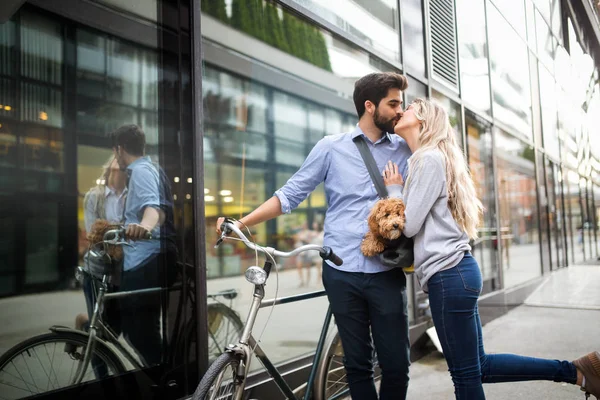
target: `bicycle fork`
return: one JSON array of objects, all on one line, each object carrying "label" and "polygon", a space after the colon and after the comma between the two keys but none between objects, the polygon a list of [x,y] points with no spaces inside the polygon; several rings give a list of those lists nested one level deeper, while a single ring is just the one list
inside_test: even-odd
[{"label": "bicycle fork", "polygon": [[91,360],[92,355],[96,344],[97,329],[96,327],[100,312],[100,307],[103,303],[105,292],[105,285],[107,277],[105,275],[102,282],[102,284],[99,289],[98,296],[90,324],[88,345],[86,347],[83,359],[79,364],[72,383],[74,385],[81,384]]}]

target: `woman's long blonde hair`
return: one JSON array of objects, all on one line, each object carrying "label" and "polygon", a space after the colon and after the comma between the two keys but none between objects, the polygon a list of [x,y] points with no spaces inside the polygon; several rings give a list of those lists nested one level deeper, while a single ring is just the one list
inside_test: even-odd
[{"label": "woman's long blonde hair", "polygon": [[[413,103],[415,116],[422,122],[419,135],[419,147],[414,153],[410,160],[410,171],[419,167],[421,155],[426,151],[439,150],[445,162],[448,202],[448,206],[454,219],[472,240],[478,237],[477,229],[483,210],[483,206],[477,195],[474,183],[466,160],[460,148],[456,142],[455,134],[451,126],[447,112],[439,103],[430,100],[416,99]],[[410,179],[410,173],[407,179],[407,186]]]}]

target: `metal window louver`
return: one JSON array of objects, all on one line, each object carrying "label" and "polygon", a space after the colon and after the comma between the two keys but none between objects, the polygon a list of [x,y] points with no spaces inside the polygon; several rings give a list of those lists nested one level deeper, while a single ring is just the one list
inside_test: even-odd
[{"label": "metal window louver", "polygon": [[455,88],[459,87],[458,86],[457,47],[456,40],[455,13],[454,0],[429,0],[429,16],[431,32],[431,43],[432,65],[433,75]]}]

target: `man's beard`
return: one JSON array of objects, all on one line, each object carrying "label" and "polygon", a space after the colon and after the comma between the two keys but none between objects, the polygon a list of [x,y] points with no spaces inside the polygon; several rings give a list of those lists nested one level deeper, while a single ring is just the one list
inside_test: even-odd
[{"label": "man's beard", "polygon": [[374,123],[381,131],[390,133],[394,132],[394,127],[397,121],[397,117],[393,117],[393,118],[387,120],[380,116],[378,109],[376,109],[374,115]]}]

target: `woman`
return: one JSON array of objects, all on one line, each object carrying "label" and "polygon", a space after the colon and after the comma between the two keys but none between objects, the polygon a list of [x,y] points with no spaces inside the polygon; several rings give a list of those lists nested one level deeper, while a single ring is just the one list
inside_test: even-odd
[{"label": "woman", "polygon": [[[103,167],[102,174],[96,181],[97,185],[91,188],[86,194],[84,198],[84,219],[86,231],[89,234],[93,224],[97,219],[106,220],[110,222],[119,223],[122,219],[126,196],[126,177],[125,172],[120,170],[119,166],[115,158],[112,156]],[[83,285],[83,288],[88,310],[88,315],[80,314],[76,317],[75,325],[77,329],[87,329],[89,324],[89,319],[93,313],[95,298],[95,294],[90,281],[87,278]],[[120,332],[120,318],[116,302],[112,304],[105,306],[105,319],[115,332]],[[118,281],[111,282],[113,289],[118,285]],[[83,259],[87,261],[87,254]]]},{"label": "woman", "polygon": [[447,113],[441,106],[433,102],[417,99],[402,115],[393,130],[408,143],[413,155],[409,160],[409,173],[405,184],[396,164],[388,163],[382,174],[390,196],[403,198],[406,205],[404,235],[414,237],[415,253],[415,272],[424,291],[429,294],[432,316],[454,384],[456,399],[485,400],[482,383],[507,382],[530,380],[551,380],[579,385],[582,389],[600,399],[600,353],[593,352],[573,362],[532,358],[509,354],[485,354],[482,339],[482,331],[477,302],[482,286],[482,279],[478,263],[470,254],[469,240],[477,237],[477,228],[483,207],[477,197],[473,181],[461,150],[456,143]]}]

